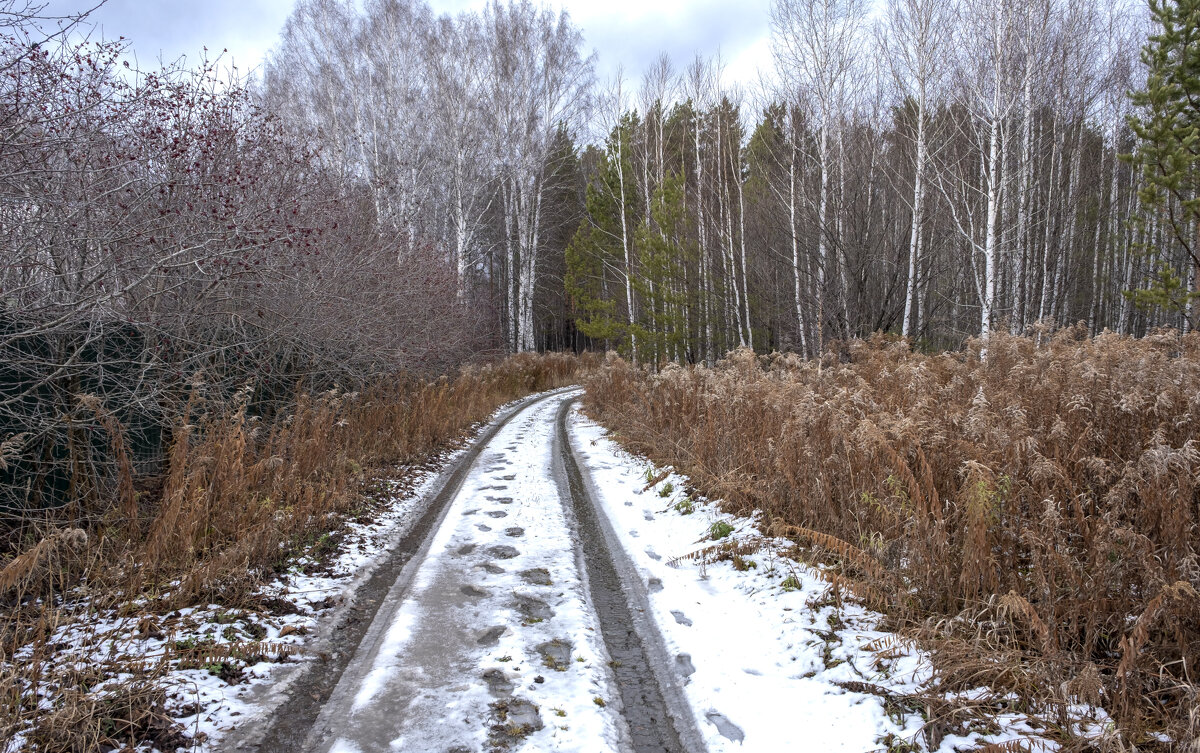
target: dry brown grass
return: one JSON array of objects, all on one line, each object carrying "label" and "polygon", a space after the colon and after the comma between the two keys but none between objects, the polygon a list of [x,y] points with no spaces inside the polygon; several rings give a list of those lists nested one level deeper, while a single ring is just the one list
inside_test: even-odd
[{"label": "dry brown grass", "polygon": [[669,366],[653,375],[614,359],[587,380],[586,409],[632,449],[688,474],[702,493],[724,500],[734,513],[763,509],[770,525],[837,566],[838,578],[902,624],[918,630],[937,653],[946,690],[990,684],[1017,692],[1044,719],[1061,724],[1068,703],[1098,700],[1116,720],[1122,737],[1142,750],[1173,749],[1148,735],[1160,731],[1183,746],[1193,741],[1188,719],[1200,698],[1200,337],[1166,332],[1138,340],[1108,334],[1090,340],[1078,328],[1039,338],[993,335],[986,362],[971,352],[928,356],[913,353],[904,342],[880,336],[846,346],[849,358],[804,362],[793,356],[736,352],[713,369]]},{"label": "dry brown grass", "polygon": [[[171,663],[209,661],[217,654],[160,657],[150,665],[131,659],[119,667],[98,659],[94,667],[55,668],[53,638],[58,628],[103,608],[164,613],[187,605],[253,606],[254,592],[265,579],[363,507],[363,492],[376,477],[404,478],[467,435],[471,428],[505,403],[528,394],[572,383],[579,368],[593,361],[562,355],[521,355],[499,363],[468,368],[455,378],[429,381],[404,378],[379,383],[362,393],[301,395],[290,413],[267,422],[246,413],[247,391],[228,405],[210,404],[199,382],[176,424],[164,472],[156,478],[133,478],[121,425],[94,402],[118,462],[116,479],[89,479],[79,488],[109,488],[108,507],[88,506],[87,516],[70,517],[71,509],[35,521],[9,535],[9,557],[0,559],[0,741],[23,728],[38,750],[95,750],[98,746],[174,740],[164,715],[158,678]],[[239,652],[279,655],[287,650],[266,644],[233,647]],[[99,695],[85,689],[125,672],[135,679],[110,685]],[[49,691],[51,709],[36,708],[37,695]]]}]

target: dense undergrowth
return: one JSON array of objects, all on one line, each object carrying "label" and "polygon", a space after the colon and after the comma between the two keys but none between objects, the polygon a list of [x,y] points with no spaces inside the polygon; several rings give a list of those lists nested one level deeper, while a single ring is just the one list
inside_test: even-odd
[{"label": "dense undergrowth", "polygon": [[[7,531],[6,555],[0,567],[0,742],[23,729],[27,742],[44,751],[95,750],[148,741],[165,750],[181,741],[163,709],[163,689],[154,681],[172,665],[168,656],[151,667],[115,667],[99,661],[83,666],[55,663],[53,639],[59,627],[113,609],[151,616],[195,604],[257,609],[255,589],[356,511],[375,478],[397,479],[449,448],[503,404],[532,393],[571,383],[587,360],[565,355],[520,355],[495,364],[467,367],[457,377],[428,380],[404,377],[380,381],[360,393],[300,394],[292,409],[270,421],[247,413],[245,393],[229,404],[209,402],[199,381],[173,429],[169,455],[159,474],[140,476],[130,460],[121,425],[113,418],[105,422],[118,471],[106,484],[105,494],[33,517]],[[88,689],[107,682],[107,691],[99,696]],[[115,674],[129,678],[112,684]]]},{"label": "dense undergrowth", "polygon": [[[992,336],[982,361],[978,341],[965,353],[918,355],[903,341],[881,336],[851,343],[820,361],[736,352],[713,368],[669,366],[653,374],[614,358],[587,379],[586,409],[631,449],[689,474],[699,492],[723,500],[735,512],[761,509],[776,532],[796,540],[800,557],[816,557],[837,567],[831,579],[922,637],[935,654],[941,691],[991,690],[970,696],[980,706],[1015,708],[1035,715],[1070,749],[1198,750],[1200,745],[1200,345],[1200,335],[1164,332],[1139,340],[1107,334],[1090,340],[1081,329],[1034,337]],[[1100,706],[1112,717],[1101,743],[1072,736],[1067,710],[1078,705]],[[931,741],[963,724],[963,708],[928,708]]]}]

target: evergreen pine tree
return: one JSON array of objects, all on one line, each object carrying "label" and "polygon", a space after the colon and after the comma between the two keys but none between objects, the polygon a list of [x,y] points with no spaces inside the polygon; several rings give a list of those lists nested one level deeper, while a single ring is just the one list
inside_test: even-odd
[{"label": "evergreen pine tree", "polygon": [[[1132,102],[1143,112],[1130,118],[1130,124],[1139,139],[1138,148],[1131,158],[1141,167],[1145,181],[1141,194],[1142,203],[1157,209],[1177,239],[1187,251],[1194,269],[1196,285],[1200,285],[1200,109],[1200,0],[1150,0],[1149,5],[1158,32],[1150,36],[1141,54],[1148,71],[1146,89],[1131,93]],[[1180,272],[1164,259],[1159,262],[1159,277],[1145,290],[1129,291],[1125,294],[1142,308],[1158,306],[1185,313],[1193,326],[1197,326],[1197,310],[1200,306],[1200,292],[1189,289]]]},{"label": "evergreen pine tree", "polygon": [[[624,355],[631,355],[633,333],[624,314],[624,263],[622,242],[621,211],[623,203],[630,234],[638,221],[636,210],[638,205],[632,160],[631,135],[637,123],[633,114],[624,116],[607,139],[605,151],[595,155],[596,165],[586,190],[586,216],[566,250],[565,288],[580,332],[593,339],[605,341],[607,347],[616,347]],[[618,180],[618,160],[626,178],[624,187]]]}]

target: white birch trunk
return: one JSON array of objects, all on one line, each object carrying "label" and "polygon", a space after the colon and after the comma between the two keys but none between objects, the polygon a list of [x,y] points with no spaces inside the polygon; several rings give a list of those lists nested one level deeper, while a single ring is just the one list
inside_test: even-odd
[{"label": "white birch trunk", "polygon": [[801,289],[802,284],[799,243],[799,231],[797,225],[797,182],[796,173],[797,147],[793,128],[791,155],[789,166],[789,217],[792,253],[792,262],[794,277],[794,303],[802,355],[807,356],[806,327],[802,304]]},{"label": "white birch trunk", "polygon": [[926,156],[925,107],[925,93],[923,84],[919,87],[917,107],[917,137],[916,142],[917,152],[915,165],[914,182],[908,265],[908,277],[906,287],[905,309],[902,328],[902,336],[909,337],[913,334],[915,326],[913,319],[917,289],[917,271],[921,248],[922,220],[924,193],[924,171]]},{"label": "white birch trunk", "polygon": [[820,183],[818,202],[818,260],[816,285],[817,307],[816,354],[819,358],[823,350],[825,307],[825,273],[828,256],[826,233],[826,221],[828,197],[828,131],[826,123],[821,124],[819,155]]},{"label": "white birch trunk", "polygon": [[631,341],[631,362],[636,366],[638,362],[638,344],[635,329],[635,322],[636,318],[632,280],[634,275],[631,246],[628,225],[627,210],[625,205],[626,197],[623,152],[623,140],[618,119],[617,144],[617,167],[619,190],[618,202],[621,227],[621,239],[624,262],[625,292],[627,308],[627,320]]}]

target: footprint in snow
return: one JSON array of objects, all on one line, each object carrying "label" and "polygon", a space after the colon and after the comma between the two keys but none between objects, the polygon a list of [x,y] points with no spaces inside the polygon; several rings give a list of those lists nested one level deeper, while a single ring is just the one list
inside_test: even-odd
[{"label": "footprint in snow", "polygon": [[570,665],[573,646],[569,640],[557,638],[539,645],[534,648],[542,657],[545,665],[557,671],[565,671]]},{"label": "footprint in snow", "polygon": [[508,513],[504,511],[500,511],[489,511],[485,514],[493,518],[501,518],[506,517]]},{"label": "footprint in snow", "polygon": [[462,594],[473,597],[484,597],[488,596],[488,592],[486,590],[470,584],[461,586],[460,591]]},{"label": "footprint in snow", "polygon": [[477,545],[474,543],[469,543],[462,546],[458,549],[456,553],[461,556],[469,555],[474,551]]},{"label": "footprint in snow", "polygon": [[686,678],[695,673],[695,667],[691,659],[690,654],[685,653],[681,653],[676,656],[676,667],[680,674]]},{"label": "footprint in snow", "polygon": [[505,534],[510,537],[518,537],[524,535],[525,531],[522,527],[510,527],[505,530]]},{"label": "footprint in snow", "polygon": [[655,561],[661,561],[662,557],[652,549],[648,548],[644,551],[649,557]]},{"label": "footprint in snow", "polygon": [[706,714],[707,720],[715,726],[720,734],[728,739],[737,742],[743,742],[745,737],[743,730],[722,714],[715,711],[711,711]]},{"label": "footprint in snow", "polygon": [[503,568],[490,562],[487,562],[477,565],[486,572],[490,574],[501,574],[506,572]]},{"label": "footprint in snow", "polygon": [[533,585],[550,586],[552,582],[549,571],[545,568],[533,568],[521,572],[520,575],[525,581]]},{"label": "footprint in snow", "polygon": [[498,644],[500,638],[508,629],[504,626],[492,626],[481,632],[477,638],[477,643],[482,646],[493,646]]},{"label": "footprint in snow", "polygon": [[693,624],[692,620],[681,611],[676,610],[671,612],[671,614],[677,623],[686,626],[692,626]]},{"label": "footprint in snow", "polygon": [[487,532],[492,530],[490,527],[484,524],[477,524],[477,529],[484,532]]},{"label": "footprint in snow", "polygon": [[657,593],[663,591],[664,587],[660,578],[653,577],[648,580],[647,584],[648,588],[651,593]]},{"label": "footprint in snow", "polygon": [[497,668],[493,668],[484,672],[482,677],[487,685],[489,690],[493,695],[506,696],[510,695],[513,689],[513,685],[504,674],[503,670]]},{"label": "footprint in snow", "polygon": [[654,519],[652,512],[648,510],[644,510],[644,520],[652,522]]},{"label": "footprint in snow", "polygon": [[516,598],[516,608],[528,619],[533,619],[541,621],[547,620],[554,616],[555,613],[551,607],[545,602],[528,595],[522,594],[515,594]]},{"label": "footprint in snow", "polygon": [[487,552],[489,555],[498,559],[511,559],[519,556],[520,552],[514,547],[507,545],[497,545],[488,548]]},{"label": "footprint in snow", "polygon": [[631,529],[629,532],[629,535],[634,538],[638,538],[640,533],[636,530]]}]

